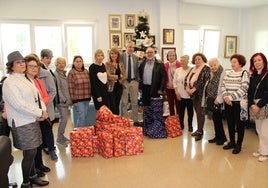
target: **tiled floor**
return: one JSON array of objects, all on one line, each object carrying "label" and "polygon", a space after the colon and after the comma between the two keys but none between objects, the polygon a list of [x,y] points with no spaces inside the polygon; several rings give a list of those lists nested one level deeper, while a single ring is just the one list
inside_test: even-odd
[{"label": "tiled floor", "polygon": [[[196,142],[185,129],[182,136],[176,138],[158,139],[154,139],[144,138],[144,153],[134,156],[127,156],[116,158],[105,159],[97,154],[92,158],[72,158],[70,154],[70,148],[57,147],[57,152],[59,159],[57,162],[51,161],[47,155],[43,154],[46,165],[50,167],[52,171],[48,173],[44,178],[50,181],[49,188],[149,188],[251,188],[268,188],[268,162],[258,162],[256,158],[252,157],[252,152],[256,151],[258,144],[258,138],[253,129],[246,129],[245,136],[241,154],[233,155],[230,150],[223,150],[221,146],[210,144],[207,140],[213,137],[213,128],[211,120],[206,120],[205,127],[205,134],[202,141]],[[21,151],[15,149],[13,153],[15,160],[11,167],[9,175],[11,183],[15,181],[20,185],[22,181],[21,169],[20,165],[21,157]],[[67,129],[67,134],[71,129],[71,121]],[[58,125],[54,125],[54,134]]]}]

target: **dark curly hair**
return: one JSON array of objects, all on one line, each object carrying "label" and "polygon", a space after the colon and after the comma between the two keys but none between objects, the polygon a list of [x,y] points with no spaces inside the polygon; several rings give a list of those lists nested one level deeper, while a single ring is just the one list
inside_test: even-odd
[{"label": "dark curly hair", "polygon": [[198,56],[200,56],[205,63],[207,63],[207,59],[203,53],[197,53],[193,55],[192,60],[192,64],[195,64],[195,58]]},{"label": "dark curly hair", "polygon": [[246,60],[245,56],[244,56],[240,54],[234,54],[230,57],[230,61],[235,58],[236,59],[238,60],[239,64],[240,66],[241,64],[241,67],[245,66],[246,62]]}]

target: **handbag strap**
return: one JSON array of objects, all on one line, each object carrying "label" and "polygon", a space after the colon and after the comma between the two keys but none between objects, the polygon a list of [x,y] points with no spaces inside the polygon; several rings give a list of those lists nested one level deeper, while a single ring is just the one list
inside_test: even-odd
[{"label": "handbag strap", "polygon": [[265,74],[259,82],[256,87],[253,97],[254,100],[255,98],[255,96],[261,82],[265,77],[267,74],[266,72]]}]

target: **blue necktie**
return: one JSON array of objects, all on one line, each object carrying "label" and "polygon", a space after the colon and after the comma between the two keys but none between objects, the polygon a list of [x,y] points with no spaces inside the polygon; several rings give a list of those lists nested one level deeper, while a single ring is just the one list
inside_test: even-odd
[{"label": "blue necktie", "polygon": [[131,55],[129,55],[128,60],[128,74],[127,81],[130,82],[131,82],[131,78],[132,80],[131,75]]}]

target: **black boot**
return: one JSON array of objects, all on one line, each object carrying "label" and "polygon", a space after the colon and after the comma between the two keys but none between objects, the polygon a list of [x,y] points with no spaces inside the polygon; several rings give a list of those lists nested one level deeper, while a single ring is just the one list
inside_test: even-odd
[{"label": "black boot", "polygon": [[49,184],[49,182],[41,179],[37,177],[33,178],[30,178],[30,181],[31,185],[36,184],[34,185],[41,186],[45,186]]},{"label": "black boot", "polygon": [[21,188],[31,188],[32,187],[30,182],[26,183],[22,183],[21,185]]}]

